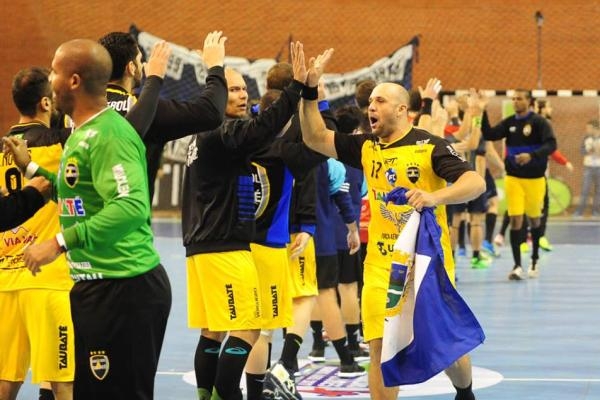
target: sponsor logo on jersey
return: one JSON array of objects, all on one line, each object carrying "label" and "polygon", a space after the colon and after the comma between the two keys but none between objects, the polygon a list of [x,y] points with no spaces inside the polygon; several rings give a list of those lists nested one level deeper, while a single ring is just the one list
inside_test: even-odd
[{"label": "sponsor logo on jersey", "polygon": [[108,357],[105,351],[91,351],[89,359],[90,367],[92,374],[99,380],[105,379],[108,374],[110,366],[110,362]]},{"label": "sponsor logo on jersey", "polygon": [[450,154],[458,158],[462,161],[465,161],[465,158],[460,155],[451,145],[447,145],[446,148]]},{"label": "sponsor logo on jersey", "polygon": [[77,159],[73,158],[69,158],[65,166],[64,171],[64,178],[66,183],[70,188],[74,188],[78,181],[79,177],[78,164]]},{"label": "sponsor logo on jersey", "polygon": [[236,308],[235,303],[233,288],[233,284],[226,284],[225,287],[227,298],[229,312],[229,316],[230,320],[237,318]]},{"label": "sponsor logo on jersey", "polygon": [[122,164],[117,164],[112,167],[113,176],[117,184],[118,197],[125,197],[129,196],[130,188],[127,177],[126,172]]},{"label": "sponsor logo on jersey", "polygon": [[191,141],[188,147],[186,162],[186,167],[190,167],[194,161],[198,158],[198,148],[196,142],[196,137],[194,137]]},{"label": "sponsor logo on jersey", "polygon": [[59,341],[58,354],[58,363],[59,369],[63,369],[68,368],[68,327],[61,325],[58,328],[58,337]]},{"label": "sponsor logo on jersey", "polygon": [[523,135],[526,136],[530,136],[532,132],[532,126],[530,124],[526,124],[523,128]]},{"label": "sponsor logo on jersey", "polygon": [[74,198],[58,198],[58,205],[62,216],[85,216],[86,214],[83,200],[79,196]]},{"label": "sponsor logo on jersey", "polygon": [[390,168],[385,171],[385,176],[387,180],[388,183],[393,187],[395,186],[397,179],[397,174],[395,170],[396,169]]}]

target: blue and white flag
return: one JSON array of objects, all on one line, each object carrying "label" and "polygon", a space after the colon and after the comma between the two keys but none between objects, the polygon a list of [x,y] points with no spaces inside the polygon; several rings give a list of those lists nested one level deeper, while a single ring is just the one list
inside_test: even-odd
[{"label": "blue and white flag", "polygon": [[[472,312],[450,281],[444,268],[443,251],[440,243],[441,229],[437,222],[432,208],[427,208],[420,212],[414,211],[399,236],[395,244],[384,328],[381,362],[384,384],[389,387],[424,382],[447,368],[460,357],[468,353],[484,341],[485,337],[483,330]],[[400,204],[406,204],[405,188],[397,188],[389,193],[388,200]]]}]

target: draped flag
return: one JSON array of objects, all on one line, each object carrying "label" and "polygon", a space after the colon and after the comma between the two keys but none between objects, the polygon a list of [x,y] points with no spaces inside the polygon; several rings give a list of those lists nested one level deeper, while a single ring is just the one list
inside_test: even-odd
[{"label": "draped flag", "polygon": [[[440,243],[441,229],[437,222],[432,208],[425,208],[420,213],[414,210],[395,243],[386,310],[382,348],[381,365],[385,386],[395,386],[421,383],[436,375],[483,342],[485,338],[483,330],[472,312],[450,281],[444,268],[443,251]],[[387,201],[406,205],[405,188],[396,188],[388,194]]]}]

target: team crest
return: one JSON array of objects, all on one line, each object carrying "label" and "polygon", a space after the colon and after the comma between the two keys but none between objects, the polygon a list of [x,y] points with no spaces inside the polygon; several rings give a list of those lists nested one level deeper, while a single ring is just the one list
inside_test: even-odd
[{"label": "team crest", "polygon": [[79,175],[77,159],[73,158],[69,158],[66,165],[64,169],[65,173],[65,181],[70,188],[74,188],[78,181]]},{"label": "team crest", "polygon": [[523,135],[525,136],[529,136],[532,132],[532,128],[530,124],[526,124],[523,128]]},{"label": "team crest", "polygon": [[411,165],[407,167],[406,173],[407,177],[411,183],[415,184],[419,179],[420,177],[420,171],[417,165]]},{"label": "team crest", "polygon": [[262,166],[252,161],[252,172],[254,191],[254,195],[255,217],[257,218],[261,216],[264,212],[268,204],[270,195],[270,186],[268,177],[266,169]]},{"label": "team crest", "polygon": [[385,175],[388,182],[391,186],[395,187],[395,186],[397,179],[397,175],[396,171],[392,168],[390,168],[385,171]]},{"label": "team crest", "polygon": [[90,367],[93,375],[99,380],[105,379],[108,374],[110,365],[108,356],[106,355],[104,351],[92,351],[89,359],[90,361]]}]

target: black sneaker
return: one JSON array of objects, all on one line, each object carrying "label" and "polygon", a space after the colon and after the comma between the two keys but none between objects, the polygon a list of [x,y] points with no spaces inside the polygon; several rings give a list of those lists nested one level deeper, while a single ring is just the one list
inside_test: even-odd
[{"label": "black sneaker", "polygon": [[341,378],[352,378],[361,376],[366,374],[365,368],[359,365],[359,364],[355,362],[347,365],[341,365],[339,370],[337,376]]},{"label": "black sneaker", "polygon": [[325,349],[323,348],[313,348],[311,352],[309,353],[308,358],[310,361],[315,362],[324,362],[326,361],[325,354]]},{"label": "black sneaker", "polygon": [[287,370],[281,362],[277,362],[270,370],[268,370],[265,376],[263,384],[263,390],[261,396],[261,400],[301,400],[302,398],[297,390],[293,376],[293,372]]},{"label": "black sneaker", "polygon": [[358,362],[369,361],[370,357],[370,355],[368,351],[360,347],[356,349],[349,349],[350,354],[351,354],[356,362]]}]

